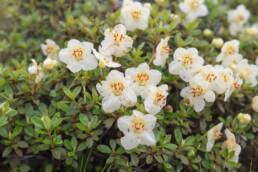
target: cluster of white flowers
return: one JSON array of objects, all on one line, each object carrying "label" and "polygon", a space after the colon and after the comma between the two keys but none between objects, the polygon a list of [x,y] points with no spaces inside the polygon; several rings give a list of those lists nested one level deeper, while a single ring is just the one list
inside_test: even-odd
[{"label": "cluster of white flowers", "polygon": [[[234,151],[234,155],[229,161],[237,163],[239,159],[239,155],[241,151],[241,147],[240,145],[236,143],[236,139],[234,134],[228,129],[225,129],[225,133],[227,140],[223,143],[222,148],[223,149],[228,149],[229,153]],[[219,139],[222,135],[221,130],[223,126],[223,123],[221,122],[209,130],[208,130],[207,134],[208,142],[207,140],[206,151],[209,152],[210,152],[214,145],[215,141]]]},{"label": "cluster of white flowers", "polygon": [[[117,70],[111,70],[104,81],[96,85],[97,90],[102,97],[102,109],[107,113],[112,113],[120,109],[121,106],[136,106],[138,95],[145,101],[143,102],[145,110],[148,114],[145,115],[135,109],[131,116],[122,116],[117,120],[118,128],[125,134],[121,139],[122,146],[126,149],[132,149],[136,147],[140,144],[150,146],[155,145],[156,140],[152,130],[155,127],[156,119],[155,115],[165,106],[168,94],[168,84],[159,85],[162,75],[160,71],[151,69],[147,63],[142,63],[135,67],[126,69],[124,73]],[[241,87],[243,78],[247,84],[253,86],[257,85],[258,66],[250,64],[242,56],[239,52],[239,40],[227,41],[222,48],[224,41],[221,39],[214,39],[212,44],[218,48],[222,47],[220,52],[215,61],[223,63],[220,65],[204,65],[204,59],[199,54],[197,48],[177,48],[174,53],[173,60],[169,65],[169,72],[175,75],[179,75],[181,79],[188,83],[188,86],[182,89],[180,93],[186,104],[192,106],[197,113],[204,109],[206,102],[214,102],[216,98],[216,94],[225,94],[224,102],[230,97],[233,91]],[[130,0],[124,0],[121,10],[120,23],[113,28],[105,29],[104,38],[97,50],[94,47],[93,43],[72,39],[68,42],[67,47],[59,51],[59,47],[53,40],[47,39],[45,44],[41,45],[43,53],[47,57],[43,63],[43,67],[48,70],[53,69],[57,64],[59,60],[65,63],[70,71],[74,72],[94,70],[97,66],[102,67],[117,68],[122,65],[112,60],[113,56],[120,58],[128,53],[133,46],[133,39],[126,34],[127,30],[132,31],[136,29],[145,30],[148,26],[148,19],[150,15],[151,4],[147,4],[143,5],[138,2],[134,2]],[[204,3],[204,0],[184,0],[184,2],[179,4],[180,9],[187,14],[186,18],[191,22],[197,18],[208,14],[208,10]],[[242,4],[234,11],[229,11],[229,21],[231,22],[230,31],[234,36],[247,21],[250,14]],[[157,44],[156,51],[153,55],[154,61],[154,65],[164,67],[171,51],[172,51],[168,45],[169,37],[168,35]],[[227,128],[225,132],[227,140],[223,146],[232,151],[236,151],[232,160],[237,163],[241,148],[236,142],[234,136]],[[223,123],[220,123],[208,131],[208,135],[207,152],[211,151],[216,139],[220,138]],[[44,75],[43,68],[33,59],[33,64],[28,69],[29,73],[36,76],[36,83],[40,82]],[[239,120],[246,124],[250,119],[247,114],[239,115]],[[257,96],[253,99],[252,106],[255,111],[258,111],[258,100]],[[212,36],[213,32],[206,30],[206,36]]]},{"label": "cluster of white flowers", "polygon": [[251,84],[252,87],[255,87],[257,85],[257,81],[256,77],[258,76],[258,66],[253,64],[248,64],[248,60],[247,59],[243,59],[243,57],[239,52],[239,44],[240,44],[238,40],[233,40],[225,43],[221,49],[221,53],[217,56],[216,61],[219,62],[221,61],[223,66],[231,69],[235,76],[239,76],[240,78],[244,79],[246,84]]},{"label": "cluster of white flowers", "polygon": [[247,22],[250,16],[250,12],[248,11],[244,5],[240,5],[234,10],[230,10],[228,13],[228,21],[230,24],[229,30],[231,35],[235,36],[237,33],[243,29],[243,25]]},{"label": "cluster of white flowers", "polygon": [[182,89],[180,94],[184,99],[185,103],[193,107],[196,112],[200,112],[205,106],[205,102],[214,102],[216,97],[214,93],[221,94],[225,94],[224,102],[225,100],[226,102],[231,95],[233,91],[240,88],[243,82],[242,79],[244,79],[246,84],[251,84],[252,87],[257,86],[258,66],[253,64],[248,64],[247,59],[243,59],[242,55],[239,52],[239,40],[233,40],[225,43],[221,49],[221,53],[217,56],[216,61],[218,62],[222,62],[222,65],[204,65],[204,59],[198,55],[197,49],[193,48],[183,49],[185,48],[177,48],[174,54],[174,59],[169,65],[169,72],[175,75],[179,75],[182,80],[189,83],[189,86]]}]

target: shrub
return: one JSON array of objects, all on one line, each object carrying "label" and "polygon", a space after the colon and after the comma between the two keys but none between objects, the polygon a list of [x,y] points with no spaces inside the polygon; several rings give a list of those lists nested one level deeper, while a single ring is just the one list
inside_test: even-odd
[{"label": "shrub", "polygon": [[[135,148],[127,150],[125,146],[121,144],[121,139],[127,132],[122,130],[123,124],[118,126],[118,121],[125,116],[132,116],[134,110],[144,113],[153,113],[153,105],[149,105],[150,109],[146,108],[145,96],[138,96],[136,104],[128,107],[132,102],[123,103],[119,101],[122,105],[110,113],[102,107],[104,99],[111,96],[103,96],[96,85],[106,79],[112,69],[101,65],[94,70],[73,72],[68,69],[65,63],[59,61],[57,67],[51,60],[44,62],[46,57],[41,50],[41,46],[47,38],[54,40],[61,50],[68,47],[68,41],[72,39],[91,42],[97,51],[104,38],[105,29],[113,28],[120,23],[121,6],[123,2],[90,0],[86,1],[67,1],[63,0],[51,1],[2,1],[0,15],[0,53],[2,63],[0,67],[0,135],[1,169],[11,171],[70,171],[225,171],[227,167],[232,171],[254,171],[258,168],[255,162],[257,154],[257,113],[252,105],[252,99],[258,91],[257,84],[249,84],[246,78],[240,89],[235,90],[228,101],[224,101],[224,95],[216,93],[216,100],[212,103],[207,102],[205,108],[198,110],[187,105],[186,98],[180,95],[180,91],[189,84],[183,80],[181,75],[169,73],[169,64],[174,60],[173,55],[178,47],[188,48],[195,47],[199,52],[199,56],[203,57],[205,65],[216,65],[222,62],[216,62],[216,58],[221,52],[220,48],[224,41],[239,40],[241,55],[249,60],[247,65],[254,64],[258,53],[258,37],[249,33],[252,31],[241,31],[235,36],[230,35],[227,13],[230,9],[235,9],[239,4],[243,3],[249,11],[251,15],[246,25],[253,23],[258,20],[256,1],[243,1],[237,0],[228,2],[207,0],[205,3],[208,8],[208,15],[189,22],[185,19],[186,15],[180,10],[179,1],[151,1],[151,10],[147,28],[127,32],[133,43],[122,57],[113,57],[113,61],[122,64],[116,70],[123,73],[129,68],[136,67],[145,62],[149,64],[150,68],[160,71],[162,75],[161,81],[157,85],[168,84],[168,95],[163,95],[162,100],[166,100],[166,105],[161,106],[159,111],[155,111],[155,119],[156,123],[153,130],[155,137],[155,144],[151,146],[145,146],[153,141],[144,141]],[[210,153],[206,151],[207,137],[207,131],[221,122],[223,123],[222,136],[216,142]],[[158,66],[153,63],[157,55],[156,48],[161,40],[169,36],[167,48],[169,55],[165,65]],[[231,131],[235,135],[236,143],[242,147],[238,163],[230,161],[237,153],[224,148],[229,142],[224,143]],[[35,59],[34,67],[31,63],[31,59]],[[146,125],[138,121],[137,125]],[[257,81],[256,74],[253,80]],[[227,127],[228,132],[223,133]],[[218,42],[217,37],[222,38]],[[151,91],[147,90],[146,95]]]}]

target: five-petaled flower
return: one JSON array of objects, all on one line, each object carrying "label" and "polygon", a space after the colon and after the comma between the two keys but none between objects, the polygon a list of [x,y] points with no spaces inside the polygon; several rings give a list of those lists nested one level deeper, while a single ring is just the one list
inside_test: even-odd
[{"label": "five-petaled flower", "polygon": [[130,116],[123,116],[119,118],[117,122],[119,130],[121,130],[122,131],[124,135],[121,139],[121,143],[123,147],[127,150],[132,149],[138,146],[139,144],[144,145],[151,146],[155,145],[156,140],[152,130],[154,129],[156,121],[156,117],[153,115],[148,114],[144,115],[144,114],[136,110],[134,110],[132,115]]},{"label": "five-petaled flower", "polygon": [[70,69],[71,72],[77,72],[81,70],[81,69],[85,71],[92,70],[96,68],[98,64],[96,59],[94,55],[92,54],[93,44],[89,42],[81,42],[75,39],[71,39],[73,40],[68,41],[68,47],[61,50],[59,54],[59,59],[66,64],[68,69]]},{"label": "five-petaled flower", "polygon": [[141,96],[142,98],[146,98],[146,97],[148,93],[148,88],[151,84],[152,85],[156,86],[160,81],[162,76],[161,77],[161,72],[160,72],[157,70],[149,69],[149,67],[147,63],[142,63],[136,68],[130,68],[126,69],[125,74],[126,77],[130,77],[133,81],[134,83],[134,87],[136,94]]},{"label": "five-petaled flower", "polygon": [[46,44],[42,44],[40,45],[44,55],[48,57],[49,58],[51,58],[57,60],[58,56],[57,52],[58,52],[60,48],[59,47],[54,41],[50,39],[46,39]]},{"label": "five-petaled flower", "polygon": [[120,22],[125,25],[125,26],[129,31],[133,31],[137,29],[144,30],[148,27],[148,21],[150,14],[150,9],[144,6],[139,2],[134,2],[130,0],[124,0],[123,3],[121,10]]},{"label": "five-petaled flower", "polygon": [[97,84],[96,87],[99,93],[104,97],[102,101],[102,107],[105,112],[110,113],[111,113],[119,109],[121,105],[127,106],[131,106],[135,104],[137,100],[137,97],[134,90],[132,85],[132,81],[129,79],[124,77],[124,74],[116,70],[112,70],[108,75],[106,78],[106,80],[101,82],[101,84]]}]

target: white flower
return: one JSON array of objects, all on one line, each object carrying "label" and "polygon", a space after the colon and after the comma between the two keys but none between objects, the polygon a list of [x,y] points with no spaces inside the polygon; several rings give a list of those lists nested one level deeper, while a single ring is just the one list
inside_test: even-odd
[{"label": "white flower", "polygon": [[75,39],[71,39],[73,40],[68,41],[68,47],[61,50],[59,54],[59,59],[66,64],[68,69],[74,73],[79,71],[82,69],[86,71],[95,69],[96,68],[98,64],[96,59],[94,55],[92,54],[93,44],[89,42],[81,42]]},{"label": "white flower", "polygon": [[218,72],[217,68],[214,67],[210,65],[204,65],[206,66],[202,66],[197,72],[196,70],[194,77],[193,75],[193,80],[202,80],[204,83],[205,81],[208,86],[209,84],[212,89],[213,87],[213,85],[216,80],[217,80],[218,76]]},{"label": "white flower", "polygon": [[168,94],[167,89],[168,91],[168,85],[164,84],[158,87],[154,86],[153,85],[149,87],[148,92],[148,94],[146,98],[145,99],[144,104],[145,110],[149,113],[154,115],[158,113],[164,107],[166,103],[166,101]]},{"label": "white flower", "polygon": [[219,65],[216,65],[215,68],[217,71],[217,77],[213,84],[213,85],[212,89],[218,93],[219,94],[221,94],[225,92],[226,90],[231,88],[231,87],[234,83],[234,75],[231,69],[229,68],[225,68]]},{"label": "white flower", "polygon": [[224,42],[222,38],[214,38],[212,41],[212,45],[213,45],[217,48],[221,48],[223,46]]},{"label": "white flower", "polygon": [[130,79],[124,77],[124,74],[116,70],[112,70],[108,75],[106,78],[106,80],[101,82],[101,84],[97,84],[96,87],[99,93],[104,97],[102,101],[102,106],[103,110],[107,113],[110,113],[115,111],[119,109],[121,105],[130,106],[134,105],[136,103],[137,99],[135,92],[133,88],[132,83]]},{"label": "white flower", "polygon": [[229,68],[235,73],[237,73],[237,67],[239,63],[243,58],[244,57],[240,54],[234,54],[236,55],[225,56],[227,57],[223,58],[222,62],[222,66],[224,67],[228,67]]},{"label": "white flower", "polygon": [[229,97],[230,97],[234,90],[239,89],[241,86],[243,82],[242,79],[240,79],[239,75],[237,75],[234,80],[230,88],[227,89],[225,93],[224,101],[227,101]]},{"label": "white flower", "polygon": [[156,122],[156,118],[154,115],[150,115],[150,114],[145,115],[138,111],[134,110],[132,115],[130,116],[124,116],[119,118],[117,122],[119,130],[121,130],[122,131],[124,135],[121,139],[121,143],[124,148],[124,149],[129,150],[134,148],[138,146],[139,144],[144,145],[151,146],[155,145],[156,142],[155,137],[152,130],[155,126]]},{"label": "white flower", "polygon": [[188,82],[192,77],[195,72],[200,69],[204,62],[203,58],[198,55],[198,50],[194,48],[190,48],[186,49],[182,48],[177,48],[174,54],[174,60],[170,63],[169,67],[169,71],[171,74],[180,75],[180,76],[184,81]]},{"label": "white flower", "polygon": [[206,103],[205,103],[204,99],[205,100],[208,102],[214,102],[215,100],[215,94],[210,88],[210,84],[206,83],[208,82],[203,82],[203,80],[199,78],[194,78],[190,81],[190,85],[189,86],[182,89],[180,93],[180,96],[184,98],[185,105],[186,104],[193,107],[196,112],[200,112],[204,108]]},{"label": "white flower", "polygon": [[256,79],[258,75],[258,67],[257,65],[249,64],[248,65],[248,60],[244,59],[240,61],[237,67],[237,71],[240,77],[244,79],[246,84],[251,84],[251,87],[255,87],[257,84],[257,79]]},{"label": "white flower", "polygon": [[233,133],[231,133],[229,129],[225,129],[225,132],[227,139],[224,143],[223,147],[227,148],[229,152],[230,152],[234,151],[234,155],[229,161],[235,162],[237,163],[239,159],[239,155],[241,151],[241,147],[240,145],[236,143],[236,141],[235,137]]},{"label": "white flower", "polygon": [[46,44],[42,44],[40,45],[44,55],[48,57],[53,59],[57,59],[58,57],[57,51],[60,49],[58,45],[52,40],[50,39],[48,39],[44,42],[46,42]]},{"label": "white flower", "polygon": [[99,61],[99,66],[103,68],[106,66],[110,68],[116,68],[121,66],[121,64],[114,62],[113,63],[112,57],[104,55],[100,53],[99,53],[94,49],[93,48],[93,52],[95,56]]},{"label": "white flower", "polygon": [[235,36],[238,32],[242,30],[243,25],[248,21],[250,14],[250,13],[246,8],[244,5],[240,5],[234,10],[230,10],[228,13],[228,21],[230,24],[229,30],[231,35]]},{"label": "white flower", "polygon": [[99,48],[100,53],[104,55],[110,56],[115,55],[113,56],[119,57],[124,56],[129,50],[129,48],[132,48],[133,40],[127,35],[126,34],[126,29],[124,25],[120,24],[117,24],[111,31],[109,28],[105,30],[104,36],[105,34],[105,39],[101,42],[101,46]]},{"label": "white flower", "polygon": [[209,130],[208,131],[207,135],[208,139],[206,147],[206,152],[210,152],[214,145],[215,141],[216,140],[220,138],[221,136],[221,130],[223,126],[223,123],[222,122],[218,124]]},{"label": "white flower", "polygon": [[238,40],[230,40],[232,41],[227,41],[223,46],[221,49],[221,53],[217,56],[216,61],[218,62],[222,61],[229,56],[233,56],[238,54],[239,50],[239,44],[240,44]]},{"label": "white flower", "polygon": [[36,77],[35,80],[36,83],[38,83],[42,80],[44,76],[44,72],[42,71],[40,72],[39,73]]},{"label": "white flower", "polygon": [[48,58],[44,60],[43,65],[45,69],[51,70],[52,69],[57,65],[58,61],[48,57]]},{"label": "white flower", "polygon": [[133,81],[134,83],[134,87],[137,95],[143,96],[141,97],[144,98],[147,96],[148,92],[148,87],[151,85],[155,86],[160,82],[162,75],[158,70],[150,70],[148,65],[147,63],[143,63],[137,66],[139,67],[136,68],[130,68],[126,69],[125,74],[126,77],[130,77]]},{"label": "white flower", "polygon": [[155,65],[160,66],[164,66],[169,55],[169,54],[172,50],[168,47],[168,43],[169,37],[164,38],[166,39],[161,39],[161,40],[156,49],[156,57],[154,61],[153,62]]},{"label": "white flower", "polygon": [[250,27],[247,27],[245,30],[245,32],[248,36],[253,37],[254,37],[258,36],[258,24],[256,24]]},{"label": "white flower", "polygon": [[148,21],[150,13],[150,9],[146,7],[145,7],[139,2],[135,2],[128,0],[124,0],[123,5],[121,11],[120,22],[125,25],[125,26],[129,31],[133,31],[137,29],[144,30],[148,27]]},{"label": "white flower", "polygon": [[32,59],[32,63],[34,63],[32,65],[28,67],[28,70],[29,74],[33,75],[36,74],[42,69],[41,66],[39,66],[35,60],[36,59]]},{"label": "white flower", "polygon": [[256,112],[258,112],[258,96],[254,96],[256,97],[253,97],[252,101],[252,105],[251,105],[253,110]]},{"label": "white flower", "polygon": [[184,2],[179,4],[179,6],[180,10],[184,12],[186,15],[186,17],[189,22],[193,22],[196,18],[206,16],[208,14],[208,10],[204,3],[204,0],[184,0]]},{"label": "white flower", "polygon": [[237,117],[237,118],[240,122],[240,123],[244,124],[248,124],[251,120],[251,118],[250,114],[240,113],[239,113]]}]

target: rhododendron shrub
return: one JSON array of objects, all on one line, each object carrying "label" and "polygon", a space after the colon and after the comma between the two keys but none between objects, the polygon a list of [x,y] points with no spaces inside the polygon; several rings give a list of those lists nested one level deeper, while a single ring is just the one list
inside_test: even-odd
[{"label": "rhododendron shrub", "polygon": [[4,0],[0,8],[0,153],[0,171],[13,171],[17,172],[40,171],[50,172],[55,171],[69,172],[74,171],[95,171],[99,172],[110,171],[173,171],[258,171],[257,165],[258,97],[257,77],[258,73],[258,24],[257,1],[189,0],[155,0],[151,1],[135,0],[103,0],[71,1],[66,0],[48,1],[10,1]]}]

